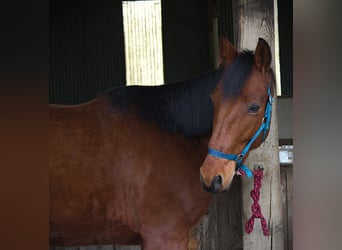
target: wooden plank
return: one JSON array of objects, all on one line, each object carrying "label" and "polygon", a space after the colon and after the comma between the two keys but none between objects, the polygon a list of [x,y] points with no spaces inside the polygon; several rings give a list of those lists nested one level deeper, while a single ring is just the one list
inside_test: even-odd
[{"label": "wooden plank", "polygon": [[[254,226],[254,230],[251,234],[244,233],[243,238],[243,249],[284,249],[284,231],[280,182],[279,150],[278,147],[278,133],[276,103],[276,98],[273,106],[272,121],[269,135],[265,142],[257,149],[251,152],[245,163],[252,168],[256,164],[261,165],[265,168],[264,173],[264,178],[262,182],[260,201],[262,212],[269,225],[270,232],[270,236],[264,236],[261,227],[260,220],[256,219]],[[235,0],[234,5],[236,42],[238,49],[247,49],[254,50],[259,37],[263,38],[269,43],[272,54],[272,58],[275,58],[274,16],[273,5],[273,0],[255,1]],[[252,203],[250,196],[250,192],[253,188],[253,180],[242,178],[243,224],[251,217],[251,211],[250,207]],[[274,59],[272,62],[272,69],[276,68]]]},{"label": "wooden plank", "polygon": [[[251,234],[244,233],[243,242],[244,249],[284,249],[284,230],[286,229],[283,224],[282,205],[280,183],[280,176],[277,141],[277,134],[274,127],[276,127],[271,125],[271,132],[274,136],[269,136],[265,143],[259,148],[250,154],[246,162],[247,165],[253,168],[254,164],[264,165],[264,177],[262,181],[262,186],[260,192],[260,198],[259,202],[264,216],[268,224],[271,235],[264,237],[259,219],[255,219],[254,230]],[[252,200],[250,196],[250,192],[253,188],[253,180],[249,180],[243,177],[243,186],[242,190],[243,196],[243,223],[247,222],[251,215],[251,208]],[[275,124],[276,114],[272,117],[272,124]]]},{"label": "wooden plank", "polygon": [[242,219],[241,210],[242,212],[241,199],[241,181],[240,177],[236,177],[233,181],[231,188],[227,193],[221,193],[217,195],[217,229],[218,238],[217,249],[230,249],[235,250],[242,249],[242,227],[241,223]]},{"label": "wooden plank", "polygon": [[99,250],[113,250],[116,248],[112,245],[104,245],[100,247]]},{"label": "wooden plank", "polygon": [[293,248],[293,222],[292,224],[293,218],[293,167],[292,165],[287,167],[287,220],[288,227],[287,234],[288,248],[286,249],[292,250]]},{"label": "wooden plank", "polygon": [[104,250],[113,250],[116,248],[112,245],[108,245],[104,246],[100,246],[102,247],[99,249]]},{"label": "wooden plank", "polygon": [[284,237],[284,249],[292,250],[293,248],[293,228],[292,217],[293,195],[293,165],[286,165],[281,167],[281,187],[282,197],[283,209]]},{"label": "wooden plank", "polygon": [[208,230],[208,243],[204,242],[202,242],[203,248],[201,249],[209,250],[213,250],[218,249],[218,241],[219,243],[218,232],[219,230],[217,221],[218,219],[217,214],[218,216],[218,212],[217,201],[218,197],[214,194],[210,205],[208,215],[209,213],[208,223],[209,221]]},{"label": "wooden plank", "polygon": [[288,249],[288,208],[287,185],[287,167],[281,166],[280,170],[281,180],[281,194],[283,209],[283,214],[284,232],[284,249]]},{"label": "wooden plank", "polygon": [[99,246],[81,246],[80,245],[79,250],[97,250],[102,248]]},{"label": "wooden plank", "polygon": [[242,218],[241,213],[241,181],[239,177],[235,177],[231,189],[225,193],[220,193],[212,196],[212,200],[209,206],[208,211],[202,218],[200,223],[193,231],[190,236],[190,241],[188,250],[214,250],[223,249],[238,250],[242,249],[242,227],[241,222]]},{"label": "wooden plank", "polygon": [[114,249],[112,250],[140,250],[142,249],[141,246],[114,246]]}]

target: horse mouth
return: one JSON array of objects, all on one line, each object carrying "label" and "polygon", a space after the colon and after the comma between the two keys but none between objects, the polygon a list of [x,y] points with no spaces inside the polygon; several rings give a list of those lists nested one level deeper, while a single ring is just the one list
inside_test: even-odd
[{"label": "horse mouth", "polygon": [[205,191],[212,193],[227,192],[230,188],[232,184],[233,179],[235,175],[236,162],[220,159],[210,156],[208,156],[205,160],[200,169],[200,180]]},{"label": "horse mouth", "polygon": [[216,194],[222,192],[228,192],[232,185],[232,180],[230,180],[228,184],[224,187],[223,185],[222,187],[222,183],[214,181],[213,180],[210,186],[207,185],[203,179],[202,175],[200,175],[200,179],[202,186],[204,190],[210,193]]}]

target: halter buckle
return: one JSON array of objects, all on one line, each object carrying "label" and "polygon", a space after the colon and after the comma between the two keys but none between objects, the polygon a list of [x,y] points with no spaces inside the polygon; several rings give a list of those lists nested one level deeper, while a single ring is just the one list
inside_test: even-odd
[{"label": "halter buckle", "polygon": [[269,95],[269,103],[272,104],[273,104],[273,100],[274,102],[272,95]]},{"label": "halter buckle", "polygon": [[239,162],[243,159],[244,155],[242,154],[238,154],[236,157],[235,161],[238,162]]}]

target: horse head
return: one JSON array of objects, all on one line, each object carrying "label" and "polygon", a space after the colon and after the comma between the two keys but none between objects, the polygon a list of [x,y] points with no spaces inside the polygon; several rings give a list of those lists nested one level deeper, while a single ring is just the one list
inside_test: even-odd
[{"label": "horse head", "polygon": [[250,150],[258,147],[268,135],[271,116],[271,111],[272,97],[274,93],[274,79],[272,69],[270,68],[271,60],[271,52],[269,46],[265,40],[260,37],[254,53],[250,51],[244,51],[239,53],[227,39],[221,39],[221,69],[223,72],[217,85],[211,94],[211,98],[214,110],[212,129],[212,134],[208,146],[208,153],[200,169],[200,173],[201,181],[205,190],[213,193],[228,190],[230,186],[237,169],[241,167]]}]

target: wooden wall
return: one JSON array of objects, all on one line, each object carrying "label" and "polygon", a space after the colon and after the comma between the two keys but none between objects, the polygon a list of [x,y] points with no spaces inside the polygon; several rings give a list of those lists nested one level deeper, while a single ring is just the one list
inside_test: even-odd
[{"label": "wooden wall", "polygon": [[241,214],[242,210],[241,197],[241,181],[240,177],[234,177],[232,186],[229,191],[225,193],[220,193],[212,196],[212,200],[210,204],[207,212],[202,218],[199,224],[191,233],[190,237],[189,250],[222,250],[220,249],[238,250],[243,249],[242,240],[243,229],[242,228],[242,218]]},{"label": "wooden wall", "polygon": [[292,223],[293,215],[293,166],[292,164],[290,165],[284,165],[280,167],[281,181],[281,193],[283,208],[283,213],[284,233],[284,249],[291,250],[293,249],[293,221]]}]

